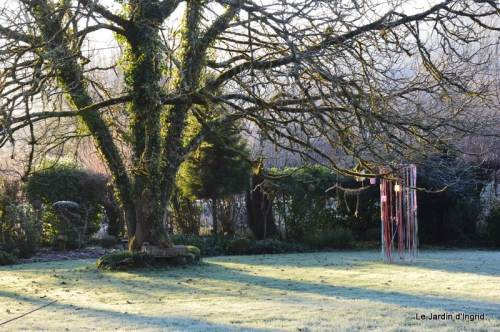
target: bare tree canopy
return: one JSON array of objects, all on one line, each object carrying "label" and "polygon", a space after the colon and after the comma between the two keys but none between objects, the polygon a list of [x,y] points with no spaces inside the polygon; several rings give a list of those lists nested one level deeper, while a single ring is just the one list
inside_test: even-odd
[{"label": "bare tree canopy", "polygon": [[[413,8],[403,0],[283,0],[279,1],[195,0],[125,0],[113,2],[94,0],[5,0],[0,9],[0,148],[15,149],[23,140],[29,149],[26,175],[33,171],[38,151],[47,151],[73,137],[90,136],[112,175],[126,216],[131,245],[138,248],[145,240],[169,247],[170,240],[162,228],[163,217],[180,164],[208,133],[238,123],[247,125],[250,133],[258,133],[278,148],[289,150],[348,174],[356,174],[345,161],[347,157],[370,170],[377,165],[411,160],[412,156],[423,156],[430,151],[451,148],[455,139],[468,135],[494,135],[492,89],[496,79],[499,5],[493,0],[448,0]],[[117,42],[108,47],[98,40],[104,35],[113,36]]]}]

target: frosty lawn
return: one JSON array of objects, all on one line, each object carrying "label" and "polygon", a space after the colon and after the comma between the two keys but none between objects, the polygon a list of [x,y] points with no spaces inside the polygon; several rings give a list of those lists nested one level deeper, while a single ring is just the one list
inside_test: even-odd
[{"label": "frosty lawn", "polygon": [[[23,317],[0,326],[0,330],[99,331],[123,330],[160,331],[418,331],[500,331],[500,251],[421,251],[417,262],[388,264],[381,262],[379,251],[325,253],[205,258],[204,266],[171,269],[162,271],[100,272],[93,268],[94,260],[37,263],[0,268],[0,324],[8,320],[55,300],[57,302]],[[466,320],[456,319],[456,314],[479,315]],[[428,320],[428,316],[440,319]]]}]

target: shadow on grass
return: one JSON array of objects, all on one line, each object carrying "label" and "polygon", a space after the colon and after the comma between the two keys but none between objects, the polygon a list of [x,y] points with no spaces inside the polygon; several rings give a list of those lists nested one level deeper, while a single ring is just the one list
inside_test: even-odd
[{"label": "shadow on grass", "polygon": [[[420,309],[422,313],[462,312],[467,313],[484,313],[488,319],[500,320],[499,301],[489,302],[460,298],[449,298],[444,295],[427,295],[409,294],[398,291],[372,289],[334,285],[312,281],[286,280],[286,273],[280,278],[252,274],[258,267],[284,267],[280,257],[287,258],[287,264],[295,263],[303,268],[340,269],[347,268],[362,269],[372,263],[380,263],[380,253],[373,251],[374,256],[373,261],[365,254],[360,258],[357,252],[341,253],[296,254],[288,255],[229,257],[221,257],[210,259],[208,263],[202,266],[183,269],[173,269],[168,271],[140,270],[116,273],[112,272],[102,273],[92,269],[88,270],[70,271],[65,264],[54,264],[20,267],[18,271],[28,271],[40,274],[51,274],[56,269],[64,270],[68,273],[85,274],[86,278],[82,278],[74,290],[89,290],[99,292],[101,288],[109,292],[126,292],[132,298],[137,295],[149,295],[152,301],[158,296],[169,294],[186,294],[184,299],[196,301],[195,296],[204,297],[200,293],[192,295],[201,289],[195,283],[186,281],[202,279],[211,281],[211,286],[203,289],[203,293],[221,298],[228,297],[237,298],[243,296],[234,291],[228,292],[225,285],[234,284],[240,288],[255,292],[259,301],[264,301],[266,296],[272,297],[276,292],[288,295],[270,299],[279,305],[283,299],[296,303],[312,301],[310,295],[321,296],[330,301],[343,300],[364,300],[403,307]],[[244,328],[249,331],[259,330],[233,324],[214,324],[207,321],[190,318],[188,311],[185,316],[169,316],[169,304],[165,308],[165,317],[138,314],[122,313],[110,310],[71,306],[58,302],[50,306],[66,310],[77,310],[75,314],[84,319],[81,313],[90,312],[105,319],[109,315],[121,321],[124,328],[141,324],[152,329],[162,329],[182,331],[203,331],[208,329],[230,331],[238,331]],[[482,261],[476,259],[476,253],[469,255],[452,252],[428,252],[416,263],[394,264],[395,268],[413,268],[446,271],[453,277],[453,273],[468,273],[499,276],[493,272],[498,270],[498,265],[483,273],[475,273],[474,265]],[[48,302],[29,297],[33,294],[16,295],[12,292],[1,290],[0,297],[9,297],[18,301],[21,297],[35,306],[40,306]],[[497,252],[489,252],[484,256],[485,262],[495,262]],[[219,262],[235,262],[244,268],[234,268],[216,264]],[[455,260],[464,262],[463,268],[455,267]],[[77,267],[79,263],[69,263],[71,268]],[[365,269],[359,273],[371,273]],[[331,259],[331,255],[336,255],[335,260]],[[250,272],[251,264],[255,269]],[[58,279],[53,284],[57,285]]]},{"label": "shadow on grass", "polygon": [[477,275],[492,276],[500,276],[500,251],[482,250],[458,250],[454,251],[450,250],[438,250],[434,251],[426,250],[421,252],[420,257],[414,265],[419,268],[442,271],[453,273],[468,273]]},{"label": "shadow on grass", "polygon": [[[165,305],[165,316],[157,316],[137,314],[127,312],[121,313],[116,311],[91,308],[75,305],[64,304],[61,300],[38,310],[55,310],[61,312],[59,316],[67,320],[69,317],[83,321],[88,321],[89,317],[99,318],[103,323],[99,326],[87,326],[87,328],[96,328],[102,330],[130,330],[151,329],[159,331],[180,331],[193,332],[198,331],[203,332],[208,330],[213,331],[243,331],[262,331],[262,329],[245,326],[240,322],[228,323],[216,323],[187,317],[189,313],[185,316],[173,316],[169,314],[169,306]],[[39,321],[33,321],[29,315],[20,317],[23,313],[13,314],[5,320],[0,321],[0,329],[6,331],[15,327],[28,328],[32,330],[46,329],[51,324],[47,320]],[[41,307],[51,302],[33,298],[22,297],[22,300],[31,304],[34,308]],[[0,291],[0,299],[5,298],[11,298],[16,301],[20,301],[20,296],[4,291]],[[266,328],[267,331],[283,331],[280,329],[272,329]],[[18,319],[8,320],[19,317]],[[74,326],[67,325],[70,328]]]},{"label": "shadow on grass", "polygon": [[[418,308],[424,310],[437,310],[449,312],[483,313],[491,319],[500,319],[500,313],[498,309],[500,305],[499,300],[493,303],[457,298],[448,298],[441,296],[409,294],[390,290],[385,291],[368,289],[360,287],[350,287],[303,281],[281,279],[249,274],[237,268],[230,268],[223,266],[209,264],[207,271],[196,270],[192,275],[203,274],[202,278],[214,280],[216,284],[220,285],[219,289],[215,287],[213,291],[204,290],[205,293],[223,297],[241,297],[240,293],[223,291],[221,288],[230,283],[238,283],[240,288],[250,285],[278,291],[284,293],[293,291],[296,300],[300,301],[302,294],[313,294],[328,297],[332,299],[365,300],[401,306]],[[182,282],[172,285],[167,285],[172,292],[183,292],[188,293],[197,289],[192,284]],[[159,284],[166,278],[161,278],[153,274],[150,278],[156,279]],[[182,279],[188,276],[172,276]],[[319,267],[310,263],[310,267]],[[280,299],[274,299],[278,303]],[[278,265],[273,263],[273,267]],[[133,272],[140,274],[142,272]]]},{"label": "shadow on grass", "polygon": [[[500,319],[500,313],[498,309],[500,306],[500,301],[495,301],[494,303],[463,299],[464,298],[449,298],[442,296],[409,294],[390,290],[385,291],[368,289],[360,287],[350,287],[303,281],[278,279],[265,276],[247,274],[240,269],[224,267],[220,266],[219,268],[229,270],[229,274],[217,273],[217,279],[221,282],[239,282],[243,284],[249,283],[284,292],[295,291],[299,293],[309,293],[334,298],[342,298],[352,300],[366,300],[402,306],[413,307],[428,310],[434,309],[445,311],[484,313],[491,318]],[[462,272],[447,266],[438,260],[429,266],[421,266],[415,265],[415,267],[422,269],[438,269],[453,273]],[[355,265],[363,266],[363,262],[355,259],[353,260],[346,259],[343,264],[352,267]],[[314,263],[302,264],[302,267],[318,268],[317,263],[325,263],[320,259]],[[337,264],[336,268],[343,267],[342,264]],[[474,265],[470,261],[469,270]],[[470,271],[463,271],[466,273],[474,273]],[[472,295],[474,290],[470,289]],[[321,258],[319,255],[315,258]],[[274,264],[270,266],[279,266]],[[485,273],[487,276],[491,273]]]},{"label": "shadow on grass", "polygon": [[[336,267],[357,267],[366,266],[367,263],[383,263],[389,266],[402,267],[408,266],[423,269],[435,270],[453,273],[468,273],[477,275],[492,276],[500,276],[500,251],[486,250],[424,250],[420,251],[419,256],[415,262],[410,261],[408,254],[404,262],[395,257],[394,263],[388,263],[383,261],[381,255],[380,250],[365,250],[361,251],[342,251],[296,254],[287,254],[252,256],[245,256],[252,259],[252,263],[259,264],[259,263],[271,266],[280,266],[279,257],[296,255],[299,259],[297,265],[305,268],[323,266],[328,267],[333,260]],[[232,259],[232,257],[220,257],[213,260],[224,259]],[[305,255],[311,259],[305,260],[299,258]]]},{"label": "shadow on grass", "polygon": [[[247,273],[238,268],[233,268],[209,263],[206,270],[202,267],[189,269],[188,271],[174,271],[168,278],[177,278],[181,280],[186,277],[202,274],[204,279],[213,279],[222,286],[228,283],[239,283],[241,287],[248,284],[285,292],[293,291],[299,294],[311,294],[351,300],[366,300],[389,304],[419,308],[425,310],[435,309],[445,311],[484,313],[491,318],[500,319],[500,300],[493,303],[460,298],[448,298],[441,295],[418,295],[389,290],[385,291],[352,286],[350,287],[303,281],[281,279]],[[479,271],[474,267],[483,262],[464,257],[453,251],[451,257],[445,251],[443,257],[435,258],[441,254],[439,252],[428,259],[424,259],[420,262],[412,263],[394,264],[395,268],[411,268],[437,270],[452,273],[469,273],[478,275],[499,276],[500,272],[495,274],[494,270],[499,271],[499,265],[492,267],[490,271]],[[268,255],[264,256],[248,256],[239,264],[249,264],[255,267],[284,267],[279,260],[280,255]],[[329,262],[327,257],[330,253],[319,253],[317,254],[305,254],[312,259],[297,262],[303,268],[329,268]],[[334,264],[336,269],[347,267],[353,268],[366,266],[367,261],[356,257],[354,252]],[[188,292],[196,289],[193,285],[182,283],[164,285],[174,292]],[[213,295],[237,297],[241,295],[218,291],[206,291]],[[239,261],[242,257],[218,257],[214,261]],[[456,255],[461,257],[460,261],[464,263],[462,267],[454,267],[455,262],[451,259]],[[157,283],[165,282],[165,278],[159,278],[154,271],[149,277],[155,279]],[[132,271],[131,273],[137,275],[145,275],[140,271]],[[471,289],[471,294],[475,291]]]}]

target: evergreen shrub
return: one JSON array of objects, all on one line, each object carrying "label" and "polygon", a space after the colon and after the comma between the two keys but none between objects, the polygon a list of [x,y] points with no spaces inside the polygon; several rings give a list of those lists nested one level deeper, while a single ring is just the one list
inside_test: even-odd
[{"label": "evergreen shrub", "polygon": [[10,254],[4,251],[0,251],[0,266],[11,265],[15,264],[17,261],[17,260],[15,256],[16,255]]},{"label": "evergreen shrub", "polygon": [[248,253],[250,249],[251,245],[251,241],[249,239],[245,238],[234,238],[230,243],[230,251],[235,254],[239,255],[243,255]]},{"label": "evergreen shrub", "polygon": [[14,253],[20,258],[29,258],[35,254],[43,239],[43,231],[41,223],[38,219],[38,214],[30,205],[16,205],[12,204],[7,207],[2,215],[0,226],[1,229],[0,234],[1,235],[0,242],[5,250],[10,253]]},{"label": "evergreen shrub", "polygon": [[308,252],[312,251],[310,247],[301,243],[280,241],[274,238],[270,238],[263,240],[259,240],[244,238],[236,238],[220,236],[216,237],[212,236],[187,236],[178,234],[171,237],[173,242],[180,245],[192,245],[199,248],[203,257],[230,255],[251,255],[266,254],[293,253]]},{"label": "evergreen shrub", "polygon": [[365,234],[365,238],[369,241],[381,241],[381,228],[368,228]]},{"label": "evergreen shrub", "polygon": [[109,249],[113,248],[117,245],[118,241],[118,239],[114,236],[112,236],[107,234],[103,234],[98,236],[99,242],[100,247],[105,249]]},{"label": "evergreen shrub", "polygon": [[314,248],[319,249],[327,249],[325,248],[339,249],[348,248],[353,246],[354,238],[352,231],[341,227],[335,227],[334,229],[320,232],[315,234],[309,234],[304,238],[304,242],[308,245]]}]

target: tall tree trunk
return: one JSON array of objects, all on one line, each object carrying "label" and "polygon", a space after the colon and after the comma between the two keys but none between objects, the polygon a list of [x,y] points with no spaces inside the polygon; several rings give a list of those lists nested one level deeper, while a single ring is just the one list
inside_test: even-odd
[{"label": "tall tree trunk", "polygon": [[[49,7],[42,1],[34,1],[31,9],[38,18],[39,28],[48,41],[47,50],[54,58],[54,69],[57,73],[64,91],[66,92],[68,101],[77,109],[83,109],[92,105],[93,101],[88,91],[86,81],[83,74],[83,69],[72,52],[68,41],[61,32],[63,28],[62,15],[53,15]],[[119,202],[124,212],[127,223],[128,234],[135,233],[135,222],[136,218],[134,201],[132,195],[130,180],[119,151],[108,127],[98,110],[92,109],[81,113],[81,118],[87,127],[93,138],[96,148],[102,155],[112,174],[118,193]]]},{"label": "tall tree trunk", "polygon": [[[158,245],[167,248],[172,246],[172,243],[167,231],[164,218],[165,207],[169,204],[167,200],[163,200],[156,198],[153,190],[142,183],[136,183],[136,227],[135,234],[133,234],[133,242],[130,249],[138,249],[145,243],[152,245]],[[173,189],[170,189],[170,194]]]},{"label": "tall tree trunk", "polygon": [[165,148],[161,131],[161,118],[165,110],[159,101],[162,89],[159,83],[162,78],[162,72],[160,66],[163,52],[158,33],[161,22],[161,15],[155,16],[156,3],[147,1],[130,2],[134,13],[127,36],[130,47],[128,55],[130,62],[126,75],[129,79],[134,100],[129,104],[134,151],[132,163],[134,171],[134,195],[136,220],[135,229],[130,230],[128,235],[132,237],[130,249],[137,249],[146,242],[164,247],[171,247],[172,243],[167,233],[163,218],[165,209],[171,194],[173,186],[173,181],[164,179],[165,175],[174,177],[180,163],[168,164],[169,174],[163,174],[163,157]]},{"label": "tall tree trunk", "polygon": [[115,204],[111,203],[105,203],[103,206],[104,209],[106,214],[107,224],[108,224],[107,229],[107,234],[113,236],[118,237],[120,232],[120,223],[121,219],[120,216],[120,212],[116,204]]},{"label": "tall tree trunk", "polygon": [[213,229],[213,233],[215,237],[217,237],[219,231],[217,213],[217,199],[218,198],[214,197],[211,199],[212,205],[212,213]]},{"label": "tall tree trunk", "polygon": [[247,191],[247,197],[246,201],[247,205],[247,213],[248,223],[252,232],[257,239],[264,239],[273,236],[277,233],[277,230],[272,210],[272,203],[269,196],[260,185],[262,184],[263,180],[258,175],[253,175],[251,189]]}]

